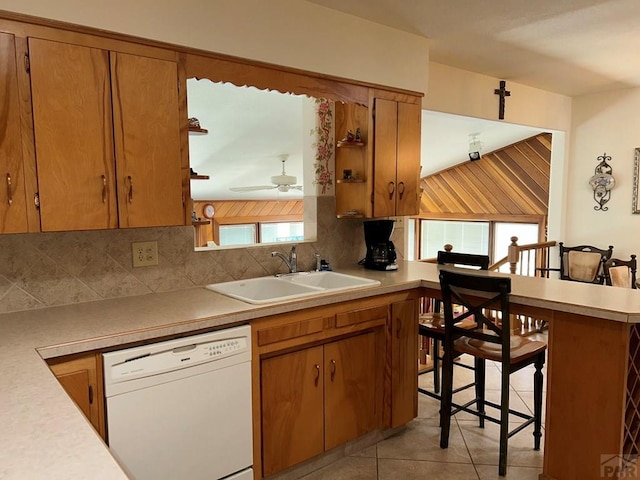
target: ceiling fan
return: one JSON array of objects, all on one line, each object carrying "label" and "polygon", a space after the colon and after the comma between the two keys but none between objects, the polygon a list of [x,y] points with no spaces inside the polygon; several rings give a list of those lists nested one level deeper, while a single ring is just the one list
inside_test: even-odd
[{"label": "ceiling fan", "polygon": [[295,185],[298,179],[294,176],[288,175],[285,172],[285,163],[289,156],[288,154],[280,155],[282,166],[282,174],[273,176],[270,178],[272,185],[262,185],[239,187],[231,187],[230,190],[237,192],[244,192],[262,190],[268,190],[277,189],[278,192],[287,192],[291,190],[302,190],[303,186],[301,185]]}]

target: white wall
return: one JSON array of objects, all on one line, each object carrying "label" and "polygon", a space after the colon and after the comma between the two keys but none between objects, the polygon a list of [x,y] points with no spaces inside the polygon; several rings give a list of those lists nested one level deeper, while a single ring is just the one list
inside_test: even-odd
[{"label": "white wall", "polygon": [[[570,145],[570,158],[568,174],[570,183],[567,193],[567,205],[565,241],[569,245],[588,243],[602,248],[614,244],[614,256],[625,259],[630,253],[640,254],[640,215],[632,213],[632,197],[634,149],[640,146],[640,89],[636,88],[582,96],[574,98],[572,138]],[[593,192],[588,183],[598,162],[597,157],[605,153],[612,157],[611,163],[616,181],[610,200],[606,205],[610,209],[605,212],[594,210]]]},{"label": "white wall", "polygon": [[[432,62],[429,66],[428,94],[423,100],[423,109],[493,120],[498,120],[498,108],[499,96],[494,94],[494,89],[498,88],[500,79]],[[512,94],[506,98],[505,117],[504,122],[561,131],[568,131],[571,123],[571,98],[566,96],[549,92],[513,82],[507,80],[506,88]]]},{"label": "white wall", "polygon": [[75,0],[0,0],[0,9],[69,22],[256,60],[421,92],[426,92],[428,61],[428,39],[397,30],[301,0],[103,0],[99,1]]},{"label": "white wall", "polygon": [[[572,98],[512,82],[507,81],[507,88],[512,94],[506,100],[504,123],[543,128],[553,134],[548,225],[548,239],[553,240],[564,240],[565,221],[567,204],[567,176],[569,152],[567,148],[572,116]],[[467,71],[432,62],[429,65],[428,95],[423,99],[423,109],[491,120],[498,120],[498,96],[494,94],[494,89],[498,88],[500,79]]]}]

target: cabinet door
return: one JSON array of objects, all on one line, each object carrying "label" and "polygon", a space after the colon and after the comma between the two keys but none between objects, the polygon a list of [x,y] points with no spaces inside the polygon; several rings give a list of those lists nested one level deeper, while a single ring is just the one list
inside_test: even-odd
[{"label": "cabinet door", "polygon": [[378,400],[382,395],[376,395],[376,385],[380,385],[377,377],[383,373],[376,368],[376,356],[383,356],[385,352],[376,350],[376,336],[374,332],[370,332],[325,345],[325,450],[328,450],[375,429],[379,426],[380,406]]},{"label": "cabinet door", "polygon": [[401,216],[418,214],[419,209],[419,187],[420,167],[421,111],[421,104],[412,104],[400,102],[397,104],[398,112],[397,168],[397,192],[396,215]]},{"label": "cabinet door", "polygon": [[323,452],[324,443],[323,432],[323,376],[321,371],[323,362],[323,347],[319,346],[266,359],[261,362],[261,392],[263,476],[266,476],[314,456]]},{"label": "cabinet door", "polygon": [[418,320],[417,299],[411,299],[391,304],[392,319],[391,326],[391,371],[392,386],[391,397],[391,427],[396,427],[405,424],[417,416],[417,356]]},{"label": "cabinet door", "polygon": [[42,231],[79,230],[117,228],[117,215],[115,196],[112,118],[108,52],[98,49],[31,38],[29,42],[30,67],[39,193]]},{"label": "cabinet door", "polygon": [[375,103],[374,132],[374,194],[373,217],[381,217],[394,216],[398,188],[396,176],[396,166],[398,133],[397,126],[398,118],[397,103],[394,101],[376,98]]},{"label": "cabinet door", "polygon": [[185,225],[185,212],[183,208],[177,66],[175,62],[119,53],[111,53],[111,64],[118,187],[118,202],[120,227],[143,227]]},{"label": "cabinet door", "polygon": [[90,421],[94,427],[103,438],[105,434],[104,421],[104,404],[99,356],[93,354],[69,360],[56,361],[49,366],[58,380],[71,398]]},{"label": "cabinet door", "polygon": [[28,231],[24,175],[20,112],[16,59],[15,40],[14,35],[0,34],[0,90],[1,94],[0,99],[0,233],[22,233]]}]

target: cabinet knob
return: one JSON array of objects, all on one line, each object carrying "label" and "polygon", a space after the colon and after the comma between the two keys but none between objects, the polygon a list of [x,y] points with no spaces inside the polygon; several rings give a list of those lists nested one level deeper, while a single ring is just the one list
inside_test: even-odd
[{"label": "cabinet knob", "polygon": [[405,185],[403,181],[399,182],[398,187],[399,199],[402,200],[405,189]]},{"label": "cabinet knob", "polygon": [[317,363],[314,367],[315,369],[315,376],[314,383],[316,387],[317,387],[319,383],[320,373],[320,367]]},{"label": "cabinet knob", "polygon": [[8,201],[8,205],[11,206],[13,201],[12,198],[12,183],[11,174],[7,172],[6,176],[7,194]]},{"label": "cabinet knob", "polygon": [[130,176],[127,177],[129,183],[129,187],[128,198],[129,203],[132,203],[133,195],[133,186],[132,177]]},{"label": "cabinet knob", "polygon": [[393,195],[395,191],[395,184],[392,180],[388,185],[389,199],[390,201],[393,197]]},{"label": "cabinet knob", "polygon": [[106,203],[107,199],[107,180],[105,175],[101,175],[103,185],[102,194],[102,202],[105,203]]}]

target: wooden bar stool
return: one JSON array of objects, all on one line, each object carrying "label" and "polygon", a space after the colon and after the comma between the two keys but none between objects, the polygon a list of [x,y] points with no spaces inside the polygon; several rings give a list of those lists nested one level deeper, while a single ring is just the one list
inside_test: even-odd
[{"label": "wooden bar stool", "polygon": [[[443,269],[440,274],[445,326],[442,395],[440,412],[441,418],[441,448],[448,448],[451,417],[456,411],[464,411],[479,417],[479,425],[482,429],[486,420],[500,425],[499,466],[498,472],[500,476],[506,475],[507,450],[508,438],[521,431],[530,424],[534,425],[534,449],[539,451],[541,439],[541,424],[543,377],[542,371],[547,345],[543,342],[530,340],[524,337],[511,335],[510,322],[509,295],[511,288],[511,279],[507,277],[488,276],[479,272],[448,271]],[[463,353],[471,354],[476,360],[476,398],[464,405],[453,403],[453,357]],[[529,365],[534,365],[534,415],[509,409],[509,376]],[[501,363],[501,400],[499,405],[485,399],[485,360],[490,360]],[[509,433],[509,413],[522,418],[526,421]],[[473,329],[459,328],[458,322],[472,316],[476,325]],[[487,406],[500,409],[499,419],[488,415],[485,410]],[[458,316],[454,315],[454,304],[464,306],[465,312]],[[498,324],[494,319],[487,316],[487,312],[497,312],[502,321]],[[475,403],[476,409],[470,408]]]},{"label": "wooden bar stool", "polygon": [[[419,322],[419,335],[428,339],[431,343],[430,351],[433,365],[433,371],[434,389],[432,391],[419,387],[418,391],[440,401],[440,364],[441,358],[439,352],[441,343],[444,339],[444,326],[443,317],[440,312],[441,308],[441,303],[439,299],[434,299],[433,304],[433,311],[420,315]],[[437,258],[438,265],[460,265],[474,268],[482,270],[488,270],[489,262],[489,257],[485,255],[460,253],[448,250],[444,251],[438,251]],[[473,318],[463,320],[460,326],[462,328],[470,328],[474,326]],[[474,370],[474,367],[458,362],[455,364],[468,369]],[[471,387],[475,383],[470,383],[459,388],[455,392]]]}]

